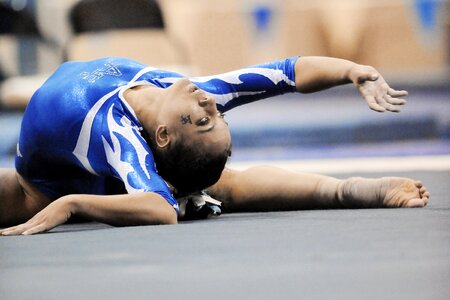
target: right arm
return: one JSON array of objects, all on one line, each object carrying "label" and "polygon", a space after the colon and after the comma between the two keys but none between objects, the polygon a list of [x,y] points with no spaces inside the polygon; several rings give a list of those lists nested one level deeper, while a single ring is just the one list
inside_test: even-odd
[{"label": "right arm", "polygon": [[2,235],[17,235],[21,234],[26,235],[47,231],[66,222],[72,216],[79,216],[93,221],[97,221],[117,226],[153,225],[162,224],[177,224],[177,214],[175,210],[161,195],[150,192],[143,192],[134,194],[114,195],[103,196],[101,195],[81,195],[76,194],[64,196],[54,201],[27,222],[16,226],[4,229],[0,233]]},{"label": "right arm", "polygon": [[292,57],[286,59],[274,61],[263,64],[256,65],[225,73],[211,76],[193,77],[189,79],[201,89],[209,93],[215,98],[219,111],[227,111],[241,105],[257,101],[263,99],[296,91],[295,74],[295,65],[298,57]]},{"label": "right arm", "polygon": [[293,57],[254,66],[218,75],[193,78],[190,79],[202,89],[213,95],[220,111],[226,111],[241,105],[260,100],[265,98],[292,92],[311,93],[341,85],[353,83],[371,109],[379,112],[390,111],[396,112],[400,111],[398,106],[407,103],[404,99],[399,98],[407,95],[407,91],[398,91],[391,88],[386,82],[379,72],[372,67],[358,64],[347,60],[328,57],[312,57]]},{"label": "right arm", "polygon": [[400,112],[399,105],[405,104],[406,100],[398,98],[408,95],[406,91],[396,90],[390,87],[380,73],[371,66],[361,65],[348,60],[328,57],[312,57],[302,57],[298,59],[295,65],[295,83],[297,92],[304,93],[310,93],[319,91],[341,85],[352,83],[356,88],[372,110],[380,112],[389,111],[396,112]]}]

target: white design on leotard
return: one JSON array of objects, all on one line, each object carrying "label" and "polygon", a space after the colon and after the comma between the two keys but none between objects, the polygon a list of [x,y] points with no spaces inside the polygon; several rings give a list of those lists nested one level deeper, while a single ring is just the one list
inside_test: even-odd
[{"label": "white design on leotard", "polygon": [[[87,156],[89,148],[91,136],[91,132],[94,119],[100,109],[105,102],[118,91],[123,87],[118,87],[109,93],[100,98],[93,106],[88,113],[85,118],[82,125],[75,149],[74,148],[73,153],[77,158],[86,170],[95,175],[98,175],[92,167],[89,161]],[[138,72],[133,78],[130,82],[131,83],[137,80],[143,74],[157,69],[153,67],[147,67]]]},{"label": "white design on leotard", "polygon": [[295,82],[289,79],[287,75],[283,73],[283,71],[279,69],[257,68],[253,68],[249,67],[251,68],[246,68],[217,75],[211,76],[191,77],[190,80],[194,82],[206,82],[210,80],[216,79],[220,79],[230,84],[243,84],[239,77],[245,74],[257,74],[263,76],[272,81],[275,85],[282,81],[283,81],[292,86],[295,86]]},{"label": "white design on leotard", "polygon": [[130,142],[138,157],[139,165],[144,172],[148,179],[150,179],[150,175],[145,164],[145,160],[148,153],[136,135],[138,133],[138,129],[136,126],[132,126],[130,120],[124,116],[120,119],[120,124],[117,124],[113,117],[113,110],[114,104],[109,109],[107,116],[107,122],[113,147],[112,148],[103,136],[102,137],[103,143],[108,163],[115,169],[124,183],[128,192],[128,193],[139,192],[143,191],[143,189],[135,189],[128,181],[127,175],[131,172],[137,172],[137,170],[128,162],[121,160],[122,152],[122,148],[119,140],[116,134],[120,135],[129,142]]},{"label": "white design on leotard", "polygon": [[[280,82],[284,82],[289,85],[295,86],[295,82],[290,79],[282,70],[278,69],[259,68],[255,67],[253,68],[249,68],[233,71],[218,75],[197,77],[189,77],[190,80],[195,83],[204,83],[213,80],[221,80],[229,84],[238,85],[244,83],[240,78],[241,75],[245,75],[247,74],[252,75],[254,74],[266,77],[276,85]],[[243,96],[251,96],[265,93],[267,91],[261,90],[263,91],[240,91],[227,93],[225,94],[208,91],[209,94],[213,95],[218,104],[224,105],[231,100]],[[180,77],[168,77],[159,79],[160,82],[169,83],[173,83],[180,79]]]},{"label": "white design on leotard", "polygon": [[98,79],[102,78],[106,75],[114,76],[118,77],[122,75],[122,74],[119,69],[112,64],[110,63],[106,63],[103,68],[99,68],[95,70],[92,72],[84,72],[81,74],[82,78],[86,80],[90,83],[95,83]]}]

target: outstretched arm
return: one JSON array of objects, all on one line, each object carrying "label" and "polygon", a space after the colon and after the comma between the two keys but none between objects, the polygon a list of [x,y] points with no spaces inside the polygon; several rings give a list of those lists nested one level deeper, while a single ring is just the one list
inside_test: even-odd
[{"label": "outstretched arm", "polygon": [[177,215],[175,209],[161,196],[155,193],[149,192],[142,193],[104,196],[94,195],[67,195],[56,200],[51,203],[27,222],[19,225],[1,230],[0,235],[17,235],[21,234],[26,235],[47,231],[66,222],[72,216],[80,216],[90,220],[97,221],[117,226],[149,225],[158,224],[173,224],[177,223]]},{"label": "outstretched arm", "polygon": [[407,91],[398,91],[390,88],[380,73],[370,66],[361,65],[347,60],[328,57],[312,57],[294,57],[253,66],[218,75],[190,78],[197,86],[215,96],[219,111],[226,111],[241,105],[260,100],[265,98],[292,92],[310,93],[345,84],[353,83],[366,101],[371,109],[381,112],[387,111],[399,112],[398,105],[405,104],[405,100],[399,98],[407,95]]},{"label": "outstretched arm", "polygon": [[371,109],[380,112],[389,111],[396,112],[400,111],[398,105],[404,105],[406,101],[397,97],[403,97],[409,94],[405,91],[398,91],[391,88],[389,86],[381,75],[377,70],[370,66],[361,65],[347,60],[327,57],[300,57],[295,64],[295,78],[296,90],[301,93],[309,93],[318,91],[344,84],[353,83],[366,101]]}]

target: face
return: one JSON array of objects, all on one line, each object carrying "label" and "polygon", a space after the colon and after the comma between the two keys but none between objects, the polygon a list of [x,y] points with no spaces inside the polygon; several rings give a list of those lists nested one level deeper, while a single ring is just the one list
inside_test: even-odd
[{"label": "face", "polygon": [[176,138],[180,138],[200,146],[208,152],[222,151],[230,148],[231,142],[231,138],[227,123],[225,121],[222,114],[217,110],[214,98],[196,86],[187,79],[180,79],[164,91],[164,96],[166,100],[161,108],[159,118],[160,123],[165,122],[169,134]]}]

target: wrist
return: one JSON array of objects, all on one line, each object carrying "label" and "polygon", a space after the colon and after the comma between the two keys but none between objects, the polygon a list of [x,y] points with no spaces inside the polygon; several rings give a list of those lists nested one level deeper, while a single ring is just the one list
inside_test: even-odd
[{"label": "wrist", "polygon": [[376,69],[371,66],[353,63],[353,64],[349,69],[347,74],[348,80],[354,84],[354,85],[358,85],[362,84],[367,81],[374,81],[378,79],[379,75],[379,74]]},{"label": "wrist", "polygon": [[359,81],[359,77],[362,72],[362,71],[365,66],[356,63],[352,63],[347,70],[345,76],[349,83],[358,84]]},{"label": "wrist", "polygon": [[71,215],[74,215],[78,213],[79,211],[79,203],[77,200],[78,198],[73,195],[67,195],[55,201],[60,201],[64,206],[67,211],[70,212]]}]

